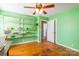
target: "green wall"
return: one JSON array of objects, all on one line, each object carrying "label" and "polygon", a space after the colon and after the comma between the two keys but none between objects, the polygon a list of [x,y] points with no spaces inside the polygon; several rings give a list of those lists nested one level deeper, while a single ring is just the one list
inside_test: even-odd
[{"label": "green wall", "polygon": [[66,10],[56,15],[52,18],[53,17],[48,17],[51,19],[56,19],[57,21],[57,39],[56,40],[57,44],[61,44],[67,47],[72,48],[78,50],[79,50],[79,7],[76,7],[72,8],[68,10]]},{"label": "green wall", "polygon": [[[12,31],[8,34],[8,40],[11,40],[14,44],[17,43],[30,42],[34,41],[38,41],[39,42],[41,38],[41,21],[47,21],[48,19],[48,17],[41,16],[39,15],[40,16],[36,15],[38,16],[33,16],[21,14],[13,12],[6,11],[0,10],[0,36],[4,35],[1,33],[5,31],[3,30],[5,29],[9,30],[8,29]],[[27,33],[27,32],[31,32],[31,34],[28,33],[28,34],[24,34],[22,33]],[[20,30],[19,28],[24,28]],[[17,34],[12,34],[14,33],[19,33]],[[24,37],[26,38],[21,38]],[[13,31],[12,29],[13,27]]]},{"label": "green wall", "polygon": [[[2,32],[7,30],[11,30],[11,31],[8,35],[8,40],[10,40],[14,43],[18,43],[27,42],[31,41],[29,42],[34,41],[39,41],[38,32],[38,25],[35,24],[38,24],[37,18],[34,16],[32,16],[21,14],[16,13],[12,12],[4,11],[0,11],[0,36],[4,35],[2,33]],[[12,34],[14,33],[19,33],[17,34]],[[10,29],[14,28],[13,29],[13,30]],[[21,28],[22,28],[22,29],[21,30]],[[25,33],[25,34],[24,35],[24,33]],[[30,33],[31,33],[31,34],[30,35]],[[24,37],[26,38],[23,38]]]}]

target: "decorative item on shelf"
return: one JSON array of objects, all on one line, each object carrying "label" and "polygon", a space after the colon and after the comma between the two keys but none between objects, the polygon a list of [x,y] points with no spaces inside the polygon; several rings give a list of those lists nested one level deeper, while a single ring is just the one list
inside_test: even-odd
[{"label": "decorative item on shelf", "polygon": [[26,28],[26,30],[29,30],[29,28]]},{"label": "decorative item on shelf", "polygon": [[11,30],[14,30],[14,28],[7,28],[4,30],[4,34],[9,34],[13,31]]},{"label": "decorative item on shelf", "polygon": [[27,32],[27,34],[34,34],[31,32]]},{"label": "decorative item on shelf", "polygon": [[22,29],[24,28],[21,27],[17,28],[17,30],[24,30]]},{"label": "decorative item on shelf", "polygon": [[14,28],[11,28],[11,30],[14,30]]},{"label": "decorative item on shelf", "polygon": [[26,30],[31,30],[31,28],[26,28]]},{"label": "decorative item on shelf", "polygon": [[12,32],[9,30],[4,30],[4,34],[8,34]]},{"label": "decorative item on shelf", "polygon": [[37,26],[38,26],[38,23],[34,24]]},{"label": "decorative item on shelf", "polygon": [[15,36],[13,35],[10,37],[15,38]]},{"label": "decorative item on shelf", "polygon": [[6,41],[8,38],[9,34],[11,34],[14,29],[15,28],[9,27],[8,27],[4,29],[4,34],[3,34]]},{"label": "decorative item on shelf", "polygon": [[20,34],[18,32],[14,32],[13,34]]}]

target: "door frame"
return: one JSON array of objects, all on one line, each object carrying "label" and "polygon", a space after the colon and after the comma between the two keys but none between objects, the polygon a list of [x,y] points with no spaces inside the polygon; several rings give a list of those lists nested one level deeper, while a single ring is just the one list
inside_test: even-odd
[{"label": "door frame", "polygon": [[[53,43],[56,44],[56,39],[57,39],[57,20],[56,19],[54,19],[54,42]],[[46,32],[46,36],[45,39],[42,39],[43,36],[43,23],[46,23],[48,28],[48,24],[47,23],[48,21],[41,21],[41,41],[45,40],[45,41],[47,41],[47,32]],[[50,20],[49,21],[50,21]]]},{"label": "door frame", "polygon": [[56,36],[57,28],[56,30],[57,26],[57,23],[55,19],[54,22],[54,42],[56,45],[56,37],[57,35]]},{"label": "door frame", "polygon": [[45,40],[46,42],[47,38],[47,33],[46,31],[46,36],[44,40],[43,38],[43,25],[44,23],[47,24],[47,21],[41,21],[41,41],[44,41]]}]

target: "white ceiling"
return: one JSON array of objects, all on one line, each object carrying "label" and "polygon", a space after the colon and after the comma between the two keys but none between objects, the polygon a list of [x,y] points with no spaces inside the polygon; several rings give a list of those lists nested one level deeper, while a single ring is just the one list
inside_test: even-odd
[{"label": "white ceiling", "polygon": [[[35,4],[33,3],[7,3],[3,4],[5,3],[0,3],[0,9],[3,10],[14,12],[20,13],[28,15],[32,15],[32,14],[34,10],[35,9],[28,9],[23,7],[26,6],[35,6]],[[60,12],[73,7],[79,5],[78,3],[56,3],[55,6],[55,8],[52,8],[46,9],[48,17],[49,16],[54,15]]]}]

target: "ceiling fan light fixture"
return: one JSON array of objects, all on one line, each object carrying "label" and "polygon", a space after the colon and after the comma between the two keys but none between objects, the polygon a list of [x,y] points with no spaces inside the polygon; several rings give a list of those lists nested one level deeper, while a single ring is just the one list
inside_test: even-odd
[{"label": "ceiling fan light fixture", "polygon": [[48,14],[47,13],[44,9],[43,12],[44,14]]},{"label": "ceiling fan light fixture", "polygon": [[55,6],[55,4],[50,3],[44,4],[40,3],[36,3],[35,8],[34,6],[30,7],[32,6],[24,6],[24,8],[28,8],[35,9],[35,12],[34,10],[33,15],[38,14],[47,14],[47,11],[46,13],[45,9],[50,8],[54,8]]},{"label": "ceiling fan light fixture", "polygon": [[36,11],[34,11],[33,14],[34,16],[36,13]]},{"label": "ceiling fan light fixture", "polygon": [[37,14],[40,12],[40,11],[37,7],[35,10]]},{"label": "ceiling fan light fixture", "polygon": [[43,9],[39,9],[37,7],[33,13],[33,15],[38,14],[47,14],[47,12]]},{"label": "ceiling fan light fixture", "polygon": [[42,9],[40,9],[39,14],[42,14],[44,10]]}]

